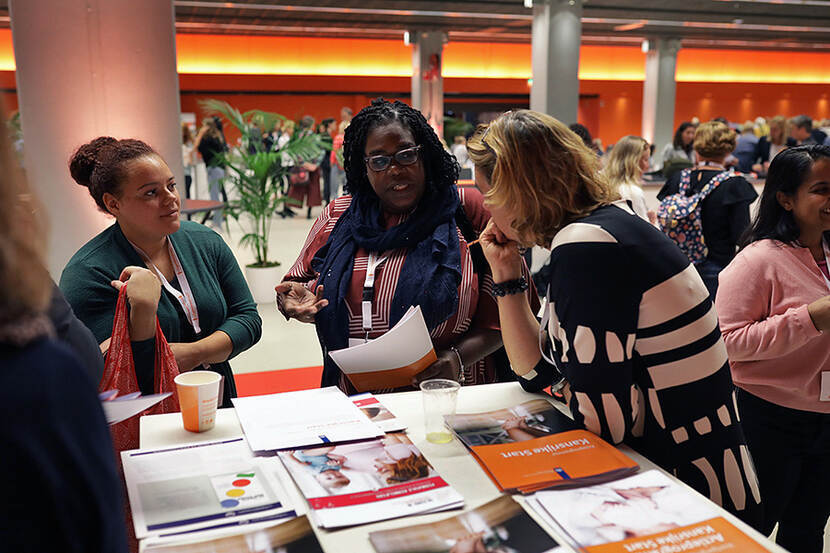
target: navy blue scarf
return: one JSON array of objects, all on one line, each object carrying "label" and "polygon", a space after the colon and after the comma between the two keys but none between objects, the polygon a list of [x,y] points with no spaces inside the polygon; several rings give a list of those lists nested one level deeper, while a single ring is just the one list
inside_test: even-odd
[{"label": "navy blue scarf", "polygon": [[349,207],[338,220],[325,246],[316,253],[312,266],[319,274],[318,283],[324,286],[324,296],[330,303],[316,315],[316,328],[323,351],[324,363],[322,386],[338,385],[341,370],[326,353],[348,347],[349,327],[346,300],[353,272],[355,254],[358,248],[377,253],[403,248],[409,249],[396,287],[390,314],[390,326],[396,324],[411,306],[420,305],[428,328],[433,329],[456,312],[458,303],[458,287],[461,281],[460,248],[454,216],[461,202],[454,186],[437,191],[427,183],[425,193],[414,213],[403,223],[388,229],[384,227],[378,199],[375,195],[359,194],[354,196]]}]

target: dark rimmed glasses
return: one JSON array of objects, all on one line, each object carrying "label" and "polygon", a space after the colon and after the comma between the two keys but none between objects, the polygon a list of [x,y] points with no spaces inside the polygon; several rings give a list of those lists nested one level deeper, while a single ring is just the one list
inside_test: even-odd
[{"label": "dark rimmed glasses", "polygon": [[422,146],[418,145],[410,148],[403,149],[392,155],[376,155],[364,157],[367,167],[373,171],[378,172],[384,171],[389,168],[393,159],[400,166],[408,166],[417,162],[420,150]]}]

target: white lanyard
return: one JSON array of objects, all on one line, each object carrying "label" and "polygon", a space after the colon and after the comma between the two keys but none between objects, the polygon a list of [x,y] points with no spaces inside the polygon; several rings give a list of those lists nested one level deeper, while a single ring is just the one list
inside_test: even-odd
[{"label": "white lanyard", "polygon": [[[827,269],[830,271],[830,247],[827,243],[823,236],[822,243],[823,253]],[[829,290],[830,288],[830,282],[824,272],[819,268],[821,274]]]},{"label": "white lanyard", "polygon": [[181,287],[181,292],[172,286],[164,275],[150,259],[148,255],[137,246],[131,242],[132,245],[145,261],[155,272],[165,289],[177,299],[187,317],[197,336],[201,333],[196,302],[178,257],[168,237],[167,242],[171,262],[176,276]]},{"label": "white lanyard", "polygon": [[378,258],[376,254],[370,253],[368,258],[366,275],[363,288],[362,301],[361,305],[362,313],[362,327],[366,334],[366,338],[368,341],[368,335],[372,328],[372,303],[374,288],[375,277],[377,268],[387,259],[386,256]]}]

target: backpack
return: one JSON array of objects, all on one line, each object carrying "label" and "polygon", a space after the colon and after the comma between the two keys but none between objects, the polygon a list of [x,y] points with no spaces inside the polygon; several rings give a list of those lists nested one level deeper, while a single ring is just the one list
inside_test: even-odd
[{"label": "backpack", "polygon": [[678,192],[662,199],[657,211],[657,217],[661,230],[673,240],[694,264],[704,262],[709,252],[704,239],[701,218],[701,206],[704,199],[724,181],[736,175],[733,171],[724,171],[716,175],[695,194],[686,196],[689,189],[692,168],[682,169]]}]

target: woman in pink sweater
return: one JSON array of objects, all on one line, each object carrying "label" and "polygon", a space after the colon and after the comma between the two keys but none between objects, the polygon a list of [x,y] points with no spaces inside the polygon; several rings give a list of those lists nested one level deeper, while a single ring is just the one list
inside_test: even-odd
[{"label": "woman in pink sweater", "polygon": [[778,522],[777,542],[788,550],[802,552],[822,552],[823,530],[830,514],[830,295],[830,276],[827,265],[830,254],[830,152],[829,146],[806,146],[789,149],[776,156],[771,165],[757,214],[744,239],[744,247],[721,274],[716,306],[737,392],[737,400],[750,453],[755,459],[764,510],[763,532],[769,534]]}]

